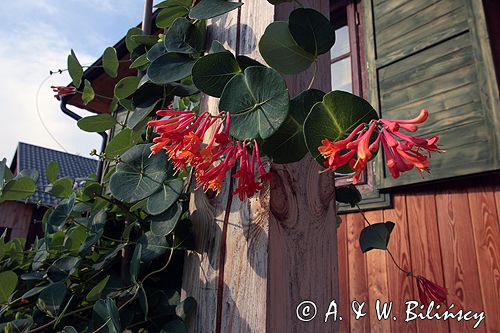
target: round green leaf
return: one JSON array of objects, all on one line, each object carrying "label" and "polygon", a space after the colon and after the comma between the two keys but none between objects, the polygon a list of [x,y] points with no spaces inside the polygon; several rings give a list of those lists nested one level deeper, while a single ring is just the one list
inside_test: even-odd
[{"label": "round green leaf", "polygon": [[68,56],[67,61],[68,71],[73,82],[73,85],[78,88],[80,86],[83,75],[83,69],[76,56],[73,50],[71,50],[71,54],[69,55]]},{"label": "round green leaf", "polygon": [[[324,96],[323,101],[314,105],[306,119],[304,126],[304,135],[307,148],[313,157],[323,166],[324,159],[317,149],[322,145],[321,141],[326,138],[332,141],[337,141],[346,137],[355,127],[364,122],[367,123],[374,119],[378,119],[377,113],[368,102],[361,98],[352,94],[342,91],[332,91]],[[343,168],[339,168],[336,172],[353,172]]]},{"label": "round green leaf", "polygon": [[228,111],[231,115],[231,135],[237,139],[241,140],[260,137],[265,139],[271,136],[279,127],[283,122],[288,114],[289,102],[288,91],[285,83],[283,79],[275,70],[265,67],[249,67],[244,71],[244,75],[236,75],[229,81],[223,91],[219,104],[220,111]]},{"label": "round green leaf", "polygon": [[184,17],[179,17],[181,18],[177,18],[169,29],[166,34],[164,43],[167,51],[172,52],[185,53],[189,54],[190,53],[198,52],[202,49],[203,45],[203,37],[201,31],[197,27]]},{"label": "round green leaf", "polygon": [[112,115],[108,114],[101,114],[97,115],[91,116],[79,119],[77,123],[78,127],[84,131],[89,132],[100,132],[105,131],[112,128],[116,124],[116,120]]},{"label": "round green leaf", "polygon": [[105,49],[105,50],[102,57],[102,63],[104,71],[110,76],[114,78],[117,77],[118,69],[119,67],[119,63],[116,50],[112,47],[109,47]]},{"label": "round green leaf", "polygon": [[32,178],[28,177],[20,177],[22,178],[13,179],[8,182],[5,185],[3,189],[0,197],[0,201],[11,200],[13,201],[23,199],[32,195],[35,191],[35,183]]},{"label": "round green leaf", "polygon": [[92,317],[93,321],[93,329],[94,331],[98,329],[102,332],[111,333],[118,333],[122,332],[120,318],[118,309],[113,299],[109,298],[99,300],[94,304]]},{"label": "round green leaf", "polygon": [[49,267],[47,271],[47,275],[51,281],[56,282],[66,280],[78,266],[80,262],[80,258],[69,256],[63,257],[58,259]]},{"label": "round green leaf", "polygon": [[105,151],[106,157],[111,158],[122,155],[124,153],[134,145],[140,140],[140,133],[136,133],[129,128],[124,128],[115,136],[111,140],[108,144]]},{"label": "round green leaf", "polygon": [[266,63],[283,74],[296,74],[301,72],[308,68],[315,60],[315,56],[307,52],[303,49],[295,42],[290,33],[287,22],[281,21],[277,21],[270,24],[266,29],[259,43],[259,50]]},{"label": "round green leaf", "polygon": [[167,210],[179,197],[182,191],[183,185],[183,181],[179,179],[171,179],[164,182],[164,183],[157,192],[153,194],[148,198],[147,205],[147,210],[149,214],[156,215],[160,214]]},{"label": "round green leaf", "polygon": [[168,244],[167,243],[165,236],[158,236],[154,234],[150,231],[148,231],[137,240],[137,244],[138,243],[142,245],[141,257],[141,261],[148,262],[160,256],[165,253],[166,253]]},{"label": "round green leaf", "polygon": [[59,230],[64,224],[69,217],[73,209],[74,205],[75,195],[73,194],[67,201],[59,205],[52,211],[48,217],[47,223],[47,227],[53,230],[48,230],[50,231]]},{"label": "round green leaf", "polygon": [[58,163],[52,160],[51,160],[47,166],[46,168],[46,172],[45,172],[47,180],[51,183],[55,182],[57,179],[58,174],[60,169],[60,167]]},{"label": "round green leaf", "polygon": [[335,197],[336,201],[343,203],[349,204],[352,206],[350,207],[355,207],[362,199],[361,193],[359,191],[355,186],[351,184],[352,185],[336,188],[335,191]]},{"label": "round green leaf", "polygon": [[254,59],[251,58],[246,56],[239,55],[235,57],[238,64],[242,71],[243,71],[247,68],[253,66],[264,66],[264,65]]},{"label": "round green leaf", "polygon": [[164,42],[160,42],[151,47],[151,48],[147,53],[147,59],[151,62],[155,60],[159,57],[167,53],[167,50]]},{"label": "round green leaf", "polygon": [[133,61],[133,63],[128,67],[132,69],[139,68],[148,64],[149,62],[148,57],[147,59],[147,54],[143,54]]},{"label": "round green leaf", "polygon": [[197,60],[192,69],[193,83],[194,81],[195,86],[203,92],[211,96],[220,97],[225,86],[229,81],[232,78],[237,74],[241,73],[241,70],[233,55],[229,52],[223,51],[224,52],[212,53],[200,58]]},{"label": "round green leaf", "polygon": [[303,92],[290,101],[290,109],[287,117],[276,133],[273,134],[270,138],[266,139],[263,146],[263,150],[265,154],[272,158],[274,163],[283,164],[295,162],[301,160],[307,152],[307,148],[305,143],[303,131],[303,125],[306,118],[313,105],[323,100],[324,92],[315,89],[311,89]]},{"label": "round green leaf", "polygon": [[148,35],[138,34],[140,35],[135,35],[131,36],[131,39],[136,42],[139,46],[142,45],[146,46],[147,47],[151,47],[157,43],[158,41],[158,36],[152,35]]},{"label": "round green leaf", "polygon": [[195,60],[184,54],[178,53],[166,53],[153,61],[148,67],[147,74],[152,82],[159,84],[164,84],[180,80],[190,75]]},{"label": "round green leaf", "polygon": [[310,54],[317,55],[323,54],[330,51],[335,42],[335,30],[329,19],[316,10],[309,8],[297,8],[289,15],[289,31],[296,43]]},{"label": "round green leaf", "polygon": [[82,94],[82,100],[86,106],[89,102],[91,102],[95,97],[95,93],[91,85],[90,80],[89,82],[86,78],[84,81],[84,88]]},{"label": "round green leaf", "polygon": [[141,29],[137,27],[133,27],[128,30],[125,41],[126,43],[126,47],[129,52],[131,52],[136,48],[139,46],[132,38],[132,36],[136,35],[140,35],[142,34],[142,30]]},{"label": "round green leaf", "polygon": [[240,2],[232,2],[225,0],[201,0],[197,5],[193,7],[189,13],[190,18],[197,19],[207,19],[215,17],[226,13],[239,7],[244,4]]},{"label": "round green leaf", "polygon": [[135,129],[138,125],[152,113],[159,101],[158,99],[157,101],[150,105],[151,106],[143,107],[136,107],[132,114],[128,120],[127,122],[127,126],[131,129]]},{"label": "round green leaf", "polygon": [[154,6],[156,8],[165,8],[175,6],[182,6],[188,8],[190,8],[192,3],[192,0],[166,0],[159,3]]},{"label": "round green leaf", "polygon": [[58,314],[66,295],[67,289],[65,283],[61,281],[61,282],[54,283],[50,285],[41,292],[38,299],[40,309],[48,313],[53,316]]},{"label": "round green leaf", "polygon": [[187,333],[188,331],[186,326],[183,321],[179,319],[174,319],[176,320],[171,321],[164,325],[160,333]]},{"label": "round green leaf", "polygon": [[90,290],[86,297],[86,300],[90,302],[94,302],[98,300],[101,296],[102,292],[106,286],[109,280],[110,276],[111,275],[108,275],[103,279],[96,285]]},{"label": "round green leaf", "polygon": [[390,238],[390,235],[395,225],[393,222],[387,221],[389,222],[375,223],[370,225],[366,227],[361,231],[359,240],[361,249],[363,253],[375,249],[387,250],[387,246]]},{"label": "round green leaf", "polygon": [[7,304],[9,300],[10,297],[15,290],[17,286],[18,282],[18,278],[17,274],[12,271],[3,271],[5,272],[0,272],[0,304]]},{"label": "round green leaf", "polygon": [[157,27],[162,28],[169,28],[177,18],[186,16],[189,12],[189,9],[183,6],[169,6],[169,7],[162,9],[157,16],[156,21],[156,23]]},{"label": "round green leaf", "polygon": [[175,228],[180,217],[182,213],[181,204],[177,203],[173,205],[163,213],[159,215],[153,216],[146,218],[146,222],[150,222],[150,228],[152,233],[157,236],[165,236],[171,233]]},{"label": "round green leaf", "polygon": [[114,89],[114,95],[119,99],[124,99],[128,97],[134,93],[137,89],[140,79],[139,77],[135,76],[130,76],[122,79],[117,83]]},{"label": "round green leaf", "polygon": [[121,156],[122,163],[117,166],[116,171],[111,177],[110,182],[110,190],[113,196],[118,199],[127,202],[134,202],[142,199],[152,194],[158,190],[167,176],[167,156],[163,153],[156,154],[149,157],[151,144],[141,144],[133,147]]},{"label": "round green leaf", "polygon": [[55,181],[50,187],[49,185],[50,191],[50,193],[57,197],[62,198],[69,198],[73,192],[73,187],[74,181],[73,179],[68,177],[64,177]]}]

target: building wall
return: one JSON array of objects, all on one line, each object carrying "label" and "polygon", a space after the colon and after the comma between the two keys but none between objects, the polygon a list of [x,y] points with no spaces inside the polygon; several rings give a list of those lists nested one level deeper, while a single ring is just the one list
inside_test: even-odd
[{"label": "building wall", "polygon": [[33,205],[21,203],[19,202],[9,201],[0,204],[0,227],[6,227],[11,229],[10,239],[18,238],[22,238],[26,239],[28,235],[29,231],[30,223],[32,219]]},{"label": "building wall", "polygon": [[[449,293],[448,302],[455,304],[455,308],[486,312],[486,318],[474,332],[500,332],[500,326],[500,256],[500,173],[495,176],[483,176],[415,190],[402,191],[393,195],[394,208],[368,212],[365,214],[370,222],[392,221],[396,223],[389,244],[389,248],[400,265],[405,269],[424,276],[446,287]],[[353,300],[369,302],[366,306],[371,312],[366,320],[354,320],[351,311],[351,316],[344,315],[341,332],[465,332],[472,332],[473,321],[418,321],[404,322],[406,301],[416,299],[418,294],[414,281],[398,270],[386,252],[377,249],[362,255],[358,242],[359,234],[364,225],[363,217],[358,212],[342,216],[343,223],[338,230],[340,284],[340,308],[345,314]],[[374,314],[374,304],[376,299],[393,301],[393,311],[399,320],[378,321]]]}]

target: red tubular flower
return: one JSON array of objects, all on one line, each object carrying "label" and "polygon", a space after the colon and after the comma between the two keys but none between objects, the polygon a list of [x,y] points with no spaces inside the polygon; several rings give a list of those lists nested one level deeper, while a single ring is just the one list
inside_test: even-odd
[{"label": "red tubular flower", "polygon": [[[353,183],[357,183],[370,158],[379,148],[381,143],[385,154],[387,166],[393,178],[398,178],[401,173],[416,168],[422,176],[424,171],[429,172],[430,163],[428,159],[431,152],[444,152],[436,145],[439,139],[437,135],[430,138],[426,138],[400,133],[401,129],[411,132],[417,131],[417,124],[424,123],[430,113],[424,108],[417,117],[407,120],[391,120],[381,119],[371,122],[368,127],[365,123],[360,124],[346,139],[334,142],[324,139],[318,150],[326,159],[325,166],[333,170],[347,163],[355,173]],[[374,141],[370,143],[373,133],[378,133]],[[344,150],[348,150],[342,156],[340,152]],[[421,152],[427,152],[426,156]]]},{"label": "red tubular flower", "polygon": [[51,86],[51,88],[56,95],[53,96],[55,97],[62,97],[76,94],[76,87],[70,86]]},{"label": "red tubular flower", "polygon": [[427,279],[419,275],[416,278],[420,302],[426,306],[432,301],[439,303],[446,304],[447,298],[447,293],[446,289]]}]

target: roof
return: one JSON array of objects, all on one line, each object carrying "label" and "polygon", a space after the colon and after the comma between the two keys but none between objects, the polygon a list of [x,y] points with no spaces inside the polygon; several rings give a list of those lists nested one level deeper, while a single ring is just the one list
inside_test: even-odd
[{"label": "roof", "polygon": [[50,161],[54,161],[58,163],[60,167],[58,178],[66,177],[77,178],[85,178],[96,172],[98,165],[98,160],[79,156],[55,150],[37,146],[25,143],[19,142],[11,169],[23,170],[26,169],[34,169],[38,171],[40,176],[36,185],[36,192],[25,201],[46,206],[54,206],[61,200],[44,192],[45,187],[49,184],[45,175],[46,167]]}]

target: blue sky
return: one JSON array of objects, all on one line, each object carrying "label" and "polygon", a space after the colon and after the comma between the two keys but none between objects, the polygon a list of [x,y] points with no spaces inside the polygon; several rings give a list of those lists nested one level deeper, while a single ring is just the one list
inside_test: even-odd
[{"label": "blue sky", "polygon": [[[19,141],[47,147],[59,150],[63,150],[45,131],[38,117],[36,105],[38,104],[41,117],[51,132],[68,152],[85,156],[94,148],[100,148],[100,138],[97,134],[83,133],[72,119],[62,114],[50,88],[51,85],[66,85],[71,81],[67,72],[51,76],[41,87],[38,100],[36,97],[39,86],[49,75],[49,70],[66,69],[66,57],[72,47],[82,64],[90,64],[96,60],[107,46],[113,45],[126,34],[128,28],[139,23],[142,19],[144,0],[17,0],[3,2],[0,17],[2,24],[0,28],[0,117],[0,158],[6,157],[9,164]],[[79,114],[83,115],[91,115],[84,111]]]}]

